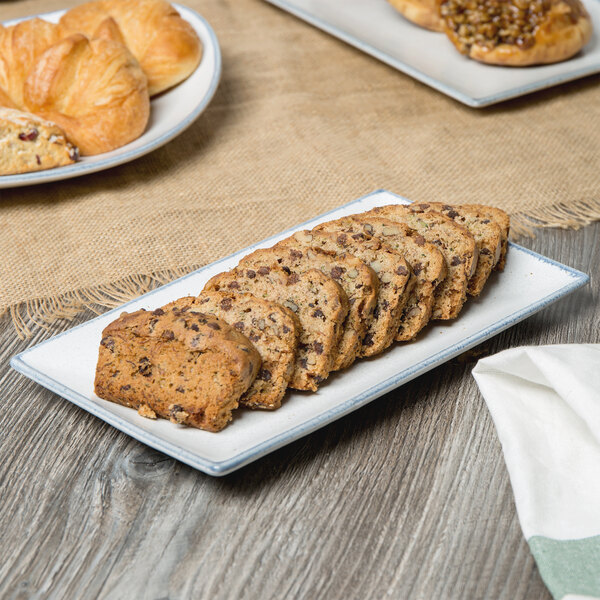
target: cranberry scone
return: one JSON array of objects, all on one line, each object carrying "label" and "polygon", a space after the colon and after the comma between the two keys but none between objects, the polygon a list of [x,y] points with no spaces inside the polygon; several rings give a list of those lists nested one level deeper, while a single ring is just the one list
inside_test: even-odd
[{"label": "cranberry scone", "polygon": [[347,296],[339,284],[319,271],[311,270],[301,274],[295,272],[287,273],[282,267],[274,266],[261,266],[255,269],[241,267],[216,275],[206,283],[205,291],[225,291],[239,293],[245,292],[270,301],[278,303],[295,313],[301,325],[301,329],[293,375],[288,385],[294,389],[316,391],[320,385],[329,375],[343,329],[343,324],[349,309]]},{"label": "cranberry scone", "polygon": [[444,256],[447,268],[447,276],[436,289],[432,318],[445,320],[457,317],[467,297],[468,281],[475,271],[477,260],[477,247],[474,239],[467,229],[461,226],[442,214],[418,209],[415,205],[388,205],[368,211],[366,215],[383,217],[396,222],[403,223],[424,237],[426,241],[433,243],[438,247]]},{"label": "cranberry scone", "polygon": [[445,279],[447,271],[444,257],[435,245],[425,241],[424,237],[410,229],[407,225],[371,215],[356,214],[322,224],[315,229],[322,231],[342,231],[349,234],[363,234],[377,238],[396,251],[403,255],[409,264],[415,277],[415,284],[409,296],[401,316],[400,323],[395,341],[409,341],[415,338],[418,333],[429,321],[433,309],[435,288]]},{"label": "cranberry scone", "polygon": [[337,370],[345,368],[352,364],[358,355],[376,306],[379,289],[379,281],[375,272],[363,262],[354,256],[345,254],[339,254],[319,248],[286,246],[258,250],[243,258],[239,266],[257,268],[263,265],[277,264],[287,270],[301,273],[311,269],[317,269],[340,284],[349,299],[349,311],[343,326],[343,331],[331,370]]},{"label": "cranberry scone", "polygon": [[0,107],[0,175],[8,175],[43,170],[68,165],[77,161],[79,154],[78,149],[68,141],[63,130],[55,124],[31,114],[14,109]]},{"label": "cranberry scone", "polygon": [[106,327],[102,334],[95,378],[95,392],[100,398],[137,409],[141,416],[150,418],[165,417],[176,423],[215,432],[224,428],[231,419],[240,397],[250,387],[261,366],[260,356],[250,341],[227,323],[210,315],[190,310],[184,313],[159,309],[152,311],[141,310],[130,314],[125,313]]},{"label": "cranberry scone", "polygon": [[200,296],[182,298],[163,307],[166,312],[170,311],[182,315],[191,310],[210,314],[228,323],[249,339],[261,356],[262,364],[260,371],[250,387],[240,398],[240,404],[247,407],[271,410],[279,408],[293,373],[300,329],[299,323],[293,312],[279,304],[258,298],[249,293],[243,294],[214,291],[205,291]]},{"label": "cranberry scone", "polygon": [[402,256],[376,239],[367,239],[363,236],[354,237],[341,231],[327,232],[314,230],[297,232],[292,236],[276,244],[275,248],[279,251],[286,247],[296,248],[301,247],[309,248],[316,247],[342,255],[351,254],[365,263],[377,274],[379,281],[379,291],[372,319],[362,342],[359,356],[367,357],[379,354],[392,344],[395,338],[404,306],[415,282],[408,264]]},{"label": "cranberry scone", "polygon": [[441,0],[440,11],[446,34],[459,51],[473,59],[484,63],[508,66],[523,66],[553,63],[565,60],[573,56],[587,44],[591,37],[593,28],[590,17],[580,0]]},{"label": "cranberry scone", "polygon": [[494,267],[500,259],[502,246],[502,236],[500,227],[483,212],[473,205],[448,205],[443,203],[431,202],[429,203],[421,203],[417,205],[420,209],[442,213],[464,227],[474,236],[478,249],[478,258],[476,268],[469,281],[467,291],[470,296],[478,296],[481,292]]}]

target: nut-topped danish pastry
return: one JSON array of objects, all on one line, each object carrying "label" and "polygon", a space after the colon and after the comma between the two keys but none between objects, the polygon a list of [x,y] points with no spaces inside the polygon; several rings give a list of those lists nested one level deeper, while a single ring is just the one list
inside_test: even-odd
[{"label": "nut-topped danish pastry", "polygon": [[389,0],[390,4],[395,8],[409,21],[427,29],[440,32],[444,30],[444,24],[439,12],[439,6],[440,0]]},{"label": "nut-topped danish pastry", "polygon": [[580,0],[441,0],[440,13],[444,21],[445,32],[459,51],[480,62],[509,66],[523,66],[558,62],[572,57],[588,43],[592,33],[592,21]]}]

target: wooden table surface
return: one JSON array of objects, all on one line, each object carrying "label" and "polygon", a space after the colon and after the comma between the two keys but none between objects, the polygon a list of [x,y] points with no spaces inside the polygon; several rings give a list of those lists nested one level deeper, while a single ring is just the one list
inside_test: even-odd
[{"label": "wooden table surface", "polygon": [[592,275],[591,284],[466,354],[432,371],[354,413],[222,479],[212,478],[142,445],[10,369],[10,356],[74,324],[67,322],[24,343],[17,340],[8,319],[0,320],[0,598],[237,599],[305,598],[316,599],[550,599],[520,530],[502,453],[491,419],[470,373],[476,358],[518,345],[599,342],[600,223],[580,231],[545,230],[522,244]]}]

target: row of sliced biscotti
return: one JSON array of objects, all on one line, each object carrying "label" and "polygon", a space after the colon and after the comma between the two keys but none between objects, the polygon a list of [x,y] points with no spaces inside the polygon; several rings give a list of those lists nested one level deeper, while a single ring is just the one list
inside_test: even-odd
[{"label": "row of sliced biscotti", "polygon": [[[468,289],[473,295],[477,279],[480,291],[492,267],[502,268],[509,222],[501,229],[495,224],[487,235],[484,221],[495,223],[493,212],[483,213],[483,207],[449,207],[441,204],[385,207],[324,224],[312,231],[299,232],[269,249],[259,250],[244,258],[236,269],[213,277],[199,297],[181,299],[153,313],[142,312],[136,318],[146,322],[150,313],[153,326],[141,336],[138,324],[135,336],[131,330],[132,315],[127,315],[105,329],[97,371],[96,390],[99,396],[139,409],[144,416],[165,416],[177,422],[217,431],[231,419],[231,412],[239,402],[251,407],[278,408],[287,386],[314,391],[332,370],[348,366],[356,357],[376,355],[396,340],[411,340],[433,314],[442,319],[457,315]],[[206,350],[193,360],[199,378],[194,380],[186,352],[195,355],[185,336],[194,319],[206,319],[208,314],[219,319],[219,331],[212,320],[208,337],[229,339],[229,329],[242,335],[254,352],[242,377],[229,368],[229,376],[217,370],[212,374],[220,383],[203,381],[211,353]],[[480,256],[492,256],[482,276],[477,267],[478,248]],[[186,367],[167,376],[169,361],[174,367],[187,356]],[[163,321],[180,323],[165,338]],[[118,369],[124,362],[141,368]],[[204,393],[197,391],[208,385]]]}]

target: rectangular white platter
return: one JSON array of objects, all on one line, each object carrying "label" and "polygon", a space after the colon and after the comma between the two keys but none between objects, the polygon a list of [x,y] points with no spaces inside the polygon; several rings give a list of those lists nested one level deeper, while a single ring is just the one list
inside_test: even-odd
[{"label": "rectangular white platter", "polygon": [[93,393],[94,373],[102,330],[123,311],[130,312],[141,308],[154,309],[182,296],[199,294],[208,278],[236,266],[241,257],[257,248],[270,246],[297,230],[311,228],[322,222],[387,204],[408,203],[405,199],[386,191],[377,191],[209,265],[126,304],[26,350],[11,360],[12,367],[42,385],[138,440],[210,475],[225,475],[357,409],[524,319],[586,283],[588,276],[514,244],[510,246],[505,272],[493,274],[480,298],[468,302],[457,320],[445,323],[435,322],[423,331],[415,342],[396,345],[377,358],[359,361],[345,371],[333,374],[317,393],[288,392],[281,408],[274,412],[238,410],[229,426],[217,434],[179,426],[165,420],[154,421],[142,418],[134,410],[102,400]]},{"label": "rectangular white platter", "polygon": [[600,72],[600,6],[600,0],[582,0],[592,19],[595,33],[583,51],[570,60],[556,64],[522,68],[499,67],[479,63],[460,55],[444,34],[428,31],[408,22],[385,0],[266,0],[269,2],[429,86],[471,107],[479,108]]}]

